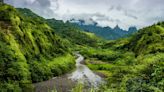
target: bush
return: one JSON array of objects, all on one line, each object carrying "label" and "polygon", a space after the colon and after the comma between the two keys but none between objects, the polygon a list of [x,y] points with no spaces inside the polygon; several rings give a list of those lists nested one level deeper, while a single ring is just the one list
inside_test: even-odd
[{"label": "bush", "polygon": [[21,88],[20,88],[18,83],[13,83],[7,82],[9,83],[5,82],[7,83],[0,83],[0,92],[21,92],[22,91]]},{"label": "bush", "polygon": [[42,81],[47,80],[52,77],[52,74],[50,68],[45,64],[40,63],[36,62],[32,62],[34,63],[30,64],[30,68],[31,76],[33,82],[38,82]]}]

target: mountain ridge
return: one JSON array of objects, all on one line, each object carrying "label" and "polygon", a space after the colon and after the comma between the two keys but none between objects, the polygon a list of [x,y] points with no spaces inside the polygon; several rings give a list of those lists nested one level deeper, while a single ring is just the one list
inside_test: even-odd
[{"label": "mountain ridge", "polygon": [[90,24],[86,24],[85,20],[77,20],[73,19],[68,22],[70,22],[80,28],[87,32],[91,32],[96,34],[98,36],[104,38],[108,40],[115,40],[120,38],[124,38],[128,36],[129,35],[133,34],[133,33],[137,32],[137,28],[135,27],[129,27],[129,28],[128,30],[124,30],[122,29],[117,25],[113,28],[112,28],[108,26],[107,27],[103,27],[96,25],[99,24],[94,21]]},{"label": "mountain ridge", "polygon": [[[39,16],[32,11],[26,8],[17,8],[18,11],[26,17],[29,17],[34,18],[39,21],[41,21],[49,25],[52,29],[53,31],[63,39],[67,40],[68,44],[70,42],[74,44],[75,46],[75,44],[82,45],[87,45],[94,46],[97,41],[99,38],[95,36],[90,37],[90,35],[87,35],[90,33],[81,30],[81,29],[77,27],[69,22],[64,22],[61,20],[56,20],[55,18],[49,19],[44,19],[44,18]],[[79,41],[76,40],[79,39]],[[93,33],[92,35],[94,35]]]},{"label": "mountain ridge", "polygon": [[[85,25],[85,21],[81,20],[82,23],[80,25],[90,30],[83,30],[84,28],[79,27],[79,25],[71,23],[68,20],[65,24],[62,20],[50,19],[45,19],[28,9],[16,9],[9,5],[4,4],[0,4],[0,91],[5,92],[33,92],[33,88],[32,83],[42,82],[52,78],[53,77],[68,73],[75,67],[75,58],[72,52],[74,51],[78,51],[85,56],[86,60],[85,64],[91,69],[99,73],[103,73],[106,78],[107,85],[102,88],[100,86],[100,90],[107,90],[103,92],[113,91],[120,92],[139,92],[143,91],[148,92],[162,92],[164,89],[163,73],[164,69],[164,26],[164,22],[160,22],[151,26],[141,29],[137,32],[135,27],[130,27],[129,29],[131,33],[125,33],[117,24],[115,28],[105,27],[98,27],[96,22],[93,21],[93,24],[89,24]],[[94,32],[96,28],[97,35],[110,37],[118,40],[111,40],[105,41],[100,39],[91,32],[93,30]],[[123,35],[122,34],[130,35],[133,34],[132,36],[125,36],[126,38],[122,39]],[[78,89],[74,91],[76,92],[80,91],[84,88],[79,87],[82,89]],[[109,34],[105,32],[113,32]]]}]

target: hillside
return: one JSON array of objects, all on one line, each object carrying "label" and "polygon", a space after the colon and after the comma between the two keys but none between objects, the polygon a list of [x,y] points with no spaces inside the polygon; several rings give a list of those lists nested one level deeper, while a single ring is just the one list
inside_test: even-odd
[{"label": "hillside", "polygon": [[159,52],[164,52],[164,26],[163,27],[164,23],[162,22],[159,23],[155,25],[152,25],[152,26],[141,29],[136,35],[131,38],[129,43],[124,47],[126,47],[130,50],[134,52],[138,55],[143,54],[147,54],[151,53],[153,54]]},{"label": "hillside", "polygon": [[[59,91],[63,92],[63,88],[67,92],[69,88],[69,92],[80,92],[84,91],[89,92],[164,92],[164,22],[160,22],[151,26],[141,29],[137,31],[136,27],[130,27],[128,31],[121,29],[118,25],[114,28],[106,27],[99,27],[96,22],[86,25],[85,21],[80,20],[76,23],[72,23],[72,21],[63,22],[62,20],[50,19],[46,19],[36,14],[30,10],[26,8],[17,8],[17,9],[12,6],[4,4],[0,2],[0,92],[33,92],[37,88],[40,90],[36,92],[45,92],[42,88],[48,92],[53,90],[55,92],[57,88]],[[113,39],[111,40],[106,40],[99,38],[101,37],[107,39]],[[84,82],[83,79],[90,80],[92,81]],[[82,80],[83,83],[77,83]],[[94,86],[91,86],[93,82]],[[78,51],[79,53],[73,52]],[[98,78],[98,82],[96,82]]]},{"label": "hillside", "polygon": [[110,27],[104,27],[98,26],[96,22],[95,22],[92,24],[86,24],[84,20],[78,20],[78,21],[73,19],[69,21],[71,22],[71,23],[87,32],[91,32],[97,35],[98,36],[108,40],[116,40],[116,39],[128,37],[130,35],[136,32],[137,30],[137,28],[135,27],[131,27],[127,30],[125,30],[121,29],[117,24],[113,29]]},{"label": "hillside", "polygon": [[68,22],[64,23],[62,20],[50,19],[45,19],[39,16],[30,10],[26,8],[17,8],[18,11],[26,17],[35,18],[37,22],[38,21],[44,22],[46,23],[52,28],[54,32],[62,38],[66,40],[67,40],[67,42],[71,45],[85,45],[96,46],[97,41],[101,38],[99,38],[98,37],[91,35],[93,36],[87,35],[90,33],[82,31],[82,29],[80,29],[77,27]]},{"label": "hillside", "polygon": [[[30,17],[26,16],[26,17],[15,9],[14,7],[5,4],[1,4],[0,9],[0,63],[0,91],[5,92],[15,92],[24,91],[28,92],[30,86],[32,82],[37,82],[41,81],[46,80],[54,76],[60,75],[71,70],[74,66],[74,57],[68,52],[70,52],[67,46],[67,41],[64,40],[58,36],[56,34],[51,27],[41,20],[41,18],[37,16]],[[56,69],[58,70],[60,71],[56,71]]]},{"label": "hillside", "polygon": [[90,69],[91,69],[106,76],[107,82],[107,86],[106,88],[102,87],[103,90],[104,88],[104,92],[163,92],[164,90],[164,72],[163,74],[164,68],[164,40],[163,42],[164,36],[164,22],[159,22],[159,23],[139,30],[137,33],[130,37],[125,39],[121,39],[113,41],[110,41],[101,46],[101,48],[82,48],[81,53],[87,58],[86,63]]},{"label": "hillside", "polygon": [[47,19],[48,24],[53,28],[58,35],[65,39],[69,40],[72,44],[83,45],[96,46],[97,43],[100,38],[96,37],[93,33],[92,36],[88,34],[92,34],[91,33],[82,31],[83,30],[75,26],[68,22],[64,23],[63,21],[52,19]]}]

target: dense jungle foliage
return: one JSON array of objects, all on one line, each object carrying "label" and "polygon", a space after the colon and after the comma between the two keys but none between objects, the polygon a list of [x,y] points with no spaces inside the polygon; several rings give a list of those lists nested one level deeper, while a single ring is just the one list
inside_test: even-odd
[{"label": "dense jungle foliage", "polygon": [[117,40],[115,41],[110,41],[103,45],[99,49],[91,48],[83,48],[83,50],[81,50],[81,53],[84,54],[87,59],[86,63],[88,67],[97,72],[103,73],[106,77],[107,85],[104,89],[104,92],[163,92],[164,90],[164,22],[159,22],[159,23],[142,29],[134,35],[129,38]]},{"label": "dense jungle foliage", "polygon": [[[0,92],[33,92],[33,87],[32,83],[35,83],[47,80],[55,76],[58,76],[66,73],[72,70],[75,66],[75,58],[72,53],[73,51],[78,50],[81,54],[85,56],[86,60],[85,64],[91,69],[96,72],[103,74],[105,78],[106,84],[99,88],[101,92],[164,92],[164,22],[160,22],[151,26],[141,29],[136,33],[127,38],[122,39],[105,41],[91,33],[85,32],[81,29],[72,24],[68,22],[65,23],[62,21],[54,19],[46,19],[39,16],[28,9],[15,9],[14,7],[1,3],[0,6]],[[72,91],[76,91],[83,90],[81,86],[77,85]],[[94,89],[90,91],[94,92]]]},{"label": "dense jungle foliage", "polygon": [[0,88],[1,92],[11,92],[26,91],[28,92],[28,90],[31,84],[32,83],[46,80],[53,77],[54,76],[60,75],[71,70],[74,66],[74,58],[71,54],[68,47],[67,46],[67,41],[56,35],[56,34],[51,27],[49,27],[46,23],[41,21],[40,17],[33,18],[31,17],[26,17],[11,6],[5,4],[1,4],[0,7]]}]

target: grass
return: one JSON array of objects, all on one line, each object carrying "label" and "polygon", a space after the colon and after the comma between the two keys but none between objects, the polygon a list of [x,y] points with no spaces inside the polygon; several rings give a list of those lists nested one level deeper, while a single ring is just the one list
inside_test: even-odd
[{"label": "grass", "polygon": [[[85,48],[85,51],[81,50],[84,55],[87,58],[86,63],[87,66],[94,71],[97,72],[101,73],[106,76],[107,87],[104,92],[136,92],[133,90],[145,90],[149,92],[163,92],[160,90],[164,89],[164,88],[160,86],[164,84],[160,84],[163,83],[162,78],[163,74],[161,74],[163,69],[161,66],[163,65],[164,55],[163,53],[148,54],[144,55],[142,54],[136,57],[135,53],[132,53],[134,52],[123,50],[125,51],[115,50],[111,48],[110,49],[92,48]],[[159,86],[157,86],[153,85],[155,84]],[[141,83],[137,82],[140,81],[141,81]],[[158,83],[157,81],[159,81],[159,85]],[[154,75],[155,73],[155,77]]]},{"label": "grass", "polygon": [[67,55],[59,57],[56,58],[51,61],[49,61],[48,66],[48,68],[49,66],[54,76],[60,75],[65,73],[71,71],[71,68],[72,70],[75,66],[75,59],[72,55],[68,54]]},{"label": "grass", "polygon": [[75,63],[75,61],[73,60],[75,60],[74,56],[70,55],[71,54],[66,54],[66,55],[55,58],[53,60],[49,61],[48,66],[51,66],[55,64],[55,65],[62,64],[60,65],[67,63]]}]

